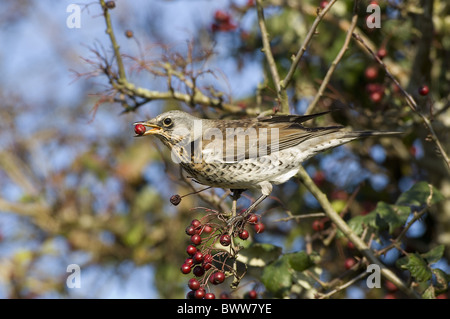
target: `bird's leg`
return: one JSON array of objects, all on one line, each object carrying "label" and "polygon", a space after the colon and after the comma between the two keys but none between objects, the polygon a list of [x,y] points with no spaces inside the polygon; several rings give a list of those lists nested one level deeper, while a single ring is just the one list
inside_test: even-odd
[{"label": "bird's leg", "polygon": [[232,203],[232,218],[236,217],[237,205],[237,201],[240,197],[242,193],[245,190],[237,189],[231,189],[232,193],[231,197],[232,197],[233,202]]},{"label": "bird's leg", "polygon": [[231,196],[233,200],[233,201],[237,201],[240,198],[241,194],[245,191],[242,189],[231,189],[232,194]]},{"label": "bird's leg", "polygon": [[232,217],[228,222],[229,226],[237,222],[238,221],[243,221],[261,202],[269,196],[272,190],[272,184],[268,182],[263,182],[259,184],[261,185],[262,195],[256,199],[256,201],[250,205],[244,213],[237,215],[234,209],[234,213]]}]

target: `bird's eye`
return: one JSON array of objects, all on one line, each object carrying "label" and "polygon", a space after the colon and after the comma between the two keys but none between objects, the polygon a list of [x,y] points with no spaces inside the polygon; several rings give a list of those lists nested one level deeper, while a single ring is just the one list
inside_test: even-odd
[{"label": "bird's eye", "polygon": [[166,118],[163,120],[163,124],[168,127],[169,126],[173,123],[172,122],[171,118]]}]

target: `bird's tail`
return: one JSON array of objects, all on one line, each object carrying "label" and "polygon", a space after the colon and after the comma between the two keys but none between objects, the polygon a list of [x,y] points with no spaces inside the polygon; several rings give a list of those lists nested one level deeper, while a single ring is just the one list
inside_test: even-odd
[{"label": "bird's tail", "polygon": [[320,152],[325,151],[358,139],[365,138],[373,136],[394,136],[402,134],[402,132],[386,131],[346,131],[339,129],[330,129],[332,130],[323,129],[323,130],[315,132],[308,140],[301,143],[301,147],[306,151],[304,154],[306,158],[304,160],[311,157]]}]

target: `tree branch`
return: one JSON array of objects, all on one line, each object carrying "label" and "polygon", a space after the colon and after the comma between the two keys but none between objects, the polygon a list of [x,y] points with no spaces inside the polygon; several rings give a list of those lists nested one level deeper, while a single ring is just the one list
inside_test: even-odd
[{"label": "tree branch", "polygon": [[381,273],[384,277],[395,285],[403,292],[409,296],[415,298],[420,298],[416,293],[416,292],[408,288],[399,277],[381,263],[371,250],[362,239],[355,234],[347,224],[333,208],[331,204],[328,200],[325,194],[320,191],[303,167],[301,166],[297,175],[306,187],[318,201],[325,213],[337,227],[355,246],[368,260],[371,263],[376,264],[380,267]]},{"label": "tree branch", "polygon": [[345,40],[343,45],[341,49],[332,63],[326,75],[323,80],[319,89],[313,100],[308,107],[305,113],[305,115],[311,114],[315,106],[319,100],[322,96],[328,84],[335,69],[347,50],[354,30],[356,26],[358,19],[357,6],[358,8],[359,1],[355,1],[354,10],[354,14],[352,18],[351,23],[347,32]]},{"label": "tree branch", "polygon": [[277,94],[277,96],[281,106],[281,112],[286,114],[289,110],[289,106],[287,94],[285,89],[282,90],[280,84],[280,78],[274,58],[271,50],[269,36],[265,23],[264,14],[262,5],[261,0],[257,0],[256,3],[258,19],[259,28],[260,28],[263,45],[263,51],[266,57],[275,87]]},{"label": "tree branch", "polygon": [[360,43],[364,46],[364,47],[373,57],[384,69],[387,75],[397,86],[402,94],[404,95],[407,103],[413,112],[420,116],[431,135],[432,140],[433,140],[442,156],[444,161],[446,164],[448,169],[450,170],[450,160],[443,147],[433,128],[429,119],[423,114],[418,110],[418,106],[416,102],[412,96],[405,90],[393,75],[385,64],[370,47],[366,45],[365,41],[357,33],[353,33],[353,37]]},{"label": "tree branch", "polygon": [[317,27],[323,18],[337,0],[331,0],[325,8],[319,12],[304,41],[302,45],[297,53],[294,58],[290,68],[286,76],[280,84],[281,89],[286,89],[289,84],[300,61],[308,46],[316,32]]},{"label": "tree branch", "polygon": [[105,20],[106,24],[106,33],[107,33],[109,37],[114,51],[115,57],[117,63],[119,75],[119,82],[126,82],[126,75],[123,63],[122,57],[120,51],[120,47],[117,42],[115,36],[112,26],[111,19],[108,8],[106,7],[105,2],[104,0],[100,0],[100,3],[102,7]]}]

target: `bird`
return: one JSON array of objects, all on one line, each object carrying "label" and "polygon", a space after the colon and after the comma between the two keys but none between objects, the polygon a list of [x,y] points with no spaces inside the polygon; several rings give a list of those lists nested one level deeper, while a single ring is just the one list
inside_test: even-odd
[{"label": "bird", "polygon": [[171,150],[172,160],[181,166],[193,180],[200,184],[231,190],[238,197],[244,190],[259,190],[261,194],[238,219],[246,218],[264,200],[272,193],[273,186],[285,183],[297,173],[301,164],[318,153],[325,151],[357,139],[373,136],[389,136],[401,134],[401,132],[389,131],[348,131],[343,126],[307,127],[302,124],[307,121],[322,116],[330,111],[307,115],[285,115],[279,114],[234,120],[208,119],[199,118],[181,110],[172,110],[161,114],[149,120],[133,123],[137,136],[154,136]]}]

